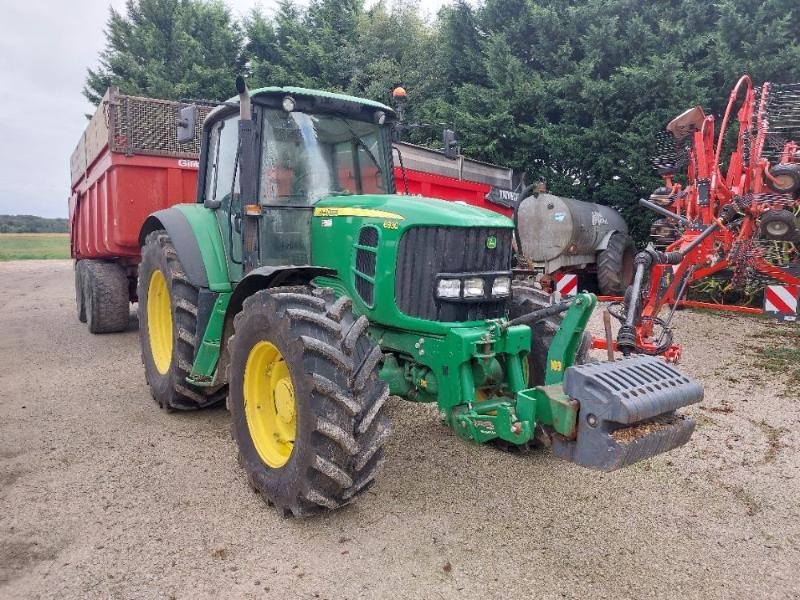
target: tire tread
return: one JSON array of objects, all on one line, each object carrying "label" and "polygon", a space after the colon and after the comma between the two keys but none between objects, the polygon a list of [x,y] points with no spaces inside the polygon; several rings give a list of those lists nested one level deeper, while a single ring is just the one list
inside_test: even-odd
[{"label": "tire tread", "polygon": [[[234,318],[234,335],[230,338],[232,389],[230,403],[234,419],[233,432],[240,449],[240,461],[249,479],[262,496],[285,514],[305,516],[345,505],[368,489],[383,461],[383,446],[391,431],[385,409],[389,388],[377,377],[382,353],[368,338],[366,318],[353,316],[349,297],[336,299],[310,287],[268,289],[257,292],[243,301],[243,310]],[[299,432],[291,460],[303,461],[300,477],[287,481],[280,479],[282,470],[268,468],[254,455],[244,414],[241,380],[249,349],[242,340],[254,338],[252,334],[242,337],[244,330],[258,322],[265,323],[265,330],[287,349],[284,358],[289,364],[296,393],[305,393],[315,419],[311,435]]]}]

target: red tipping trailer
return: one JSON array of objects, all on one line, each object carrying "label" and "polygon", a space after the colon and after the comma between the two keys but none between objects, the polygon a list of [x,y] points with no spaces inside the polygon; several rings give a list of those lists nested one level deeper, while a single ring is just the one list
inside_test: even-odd
[{"label": "red tipping trailer", "polygon": [[[513,190],[518,186],[512,169],[470,159],[460,156],[454,160],[445,157],[443,153],[432,149],[403,142],[395,142],[395,179],[397,192],[461,202],[487,209],[512,217],[517,194]],[[403,175],[398,158],[402,160],[402,164],[405,169],[405,181]]]}]

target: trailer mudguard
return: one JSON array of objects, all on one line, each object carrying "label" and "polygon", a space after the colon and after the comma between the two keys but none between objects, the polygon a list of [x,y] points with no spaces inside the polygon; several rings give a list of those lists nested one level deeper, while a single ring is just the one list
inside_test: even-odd
[{"label": "trailer mudguard", "polygon": [[148,234],[159,229],[165,229],[169,235],[188,278],[191,284],[199,288],[206,288],[216,292],[228,292],[232,290],[226,263],[224,247],[215,216],[212,211],[199,204],[182,204],[152,213],[144,223],[139,238],[141,245]]}]

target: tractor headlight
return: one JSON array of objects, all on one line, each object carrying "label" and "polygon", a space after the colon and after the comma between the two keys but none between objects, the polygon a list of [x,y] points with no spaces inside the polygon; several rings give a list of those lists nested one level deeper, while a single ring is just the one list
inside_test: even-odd
[{"label": "tractor headlight", "polygon": [[296,106],[295,100],[291,96],[287,96],[282,99],[281,106],[285,112],[290,113],[294,111]]},{"label": "tractor headlight", "polygon": [[386,113],[383,111],[379,110],[374,113],[374,120],[376,124],[380,125],[384,125],[384,124],[386,120]]},{"label": "tractor headlight", "polygon": [[510,291],[511,281],[510,277],[506,276],[495,277],[492,287],[491,294],[493,296],[505,296],[509,295]]},{"label": "tractor headlight", "polygon": [[437,296],[440,298],[459,298],[461,291],[461,280],[457,279],[442,279],[438,281],[437,292]]},{"label": "tractor headlight", "polygon": [[481,278],[469,278],[464,280],[464,298],[476,297],[480,297],[484,295],[484,280]]}]

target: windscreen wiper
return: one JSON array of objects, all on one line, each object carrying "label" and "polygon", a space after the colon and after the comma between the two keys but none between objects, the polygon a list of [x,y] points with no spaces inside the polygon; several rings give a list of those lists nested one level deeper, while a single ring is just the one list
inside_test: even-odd
[{"label": "windscreen wiper", "polygon": [[351,141],[356,143],[361,148],[365,151],[370,159],[376,167],[381,175],[383,175],[383,171],[377,159],[371,150],[361,137],[355,132],[345,118],[339,117],[339,118],[345,125],[352,136]]}]

